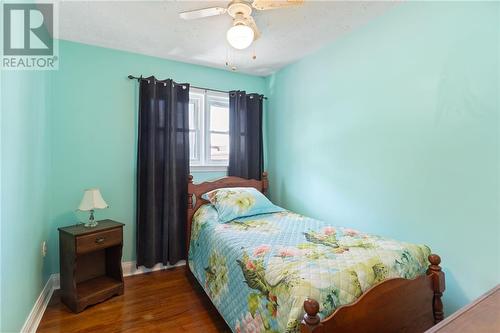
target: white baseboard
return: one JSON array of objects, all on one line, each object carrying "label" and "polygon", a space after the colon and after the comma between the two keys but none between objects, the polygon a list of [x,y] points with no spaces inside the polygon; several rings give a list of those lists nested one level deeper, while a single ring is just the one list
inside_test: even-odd
[{"label": "white baseboard", "polygon": [[54,273],[56,274],[52,274],[53,280],[53,286],[54,290],[60,289],[60,277],[59,273]]},{"label": "white baseboard", "polygon": [[56,282],[59,288],[59,279],[58,274],[52,274],[47,281],[45,285],[35,303],[24,324],[21,329],[21,333],[35,333],[53,293]]},{"label": "white baseboard", "polygon": [[[21,330],[21,333],[35,333],[55,289],[60,289],[60,282],[59,273],[51,275],[46,283],[27,318]],[[122,262],[123,275],[128,276],[142,274],[186,265],[186,261],[183,260],[173,265],[168,265],[158,264],[151,268],[145,268],[144,266],[136,267],[136,261]]]},{"label": "white baseboard", "polygon": [[186,260],[182,260],[177,263],[173,265],[164,265],[160,263],[151,268],[147,268],[141,265],[138,269],[136,266],[136,261],[122,262],[122,264],[123,275],[128,276],[147,273],[155,271],[167,269],[186,265]]}]

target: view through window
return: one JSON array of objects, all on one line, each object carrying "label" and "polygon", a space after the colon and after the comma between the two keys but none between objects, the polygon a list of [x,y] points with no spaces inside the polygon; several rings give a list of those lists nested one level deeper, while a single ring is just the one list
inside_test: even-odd
[{"label": "view through window", "polygon": [[190,163],[192,167],[223,169],[228,166],[229,156],[229,97],[227,93],[222,93],[200,90],[192,88],[190,92],[189,114],[190,144]]}]

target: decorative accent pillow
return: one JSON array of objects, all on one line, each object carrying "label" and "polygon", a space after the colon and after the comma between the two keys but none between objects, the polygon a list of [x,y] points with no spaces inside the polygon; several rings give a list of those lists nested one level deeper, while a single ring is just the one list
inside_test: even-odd
[{"label": "decorative accent pillow", "polygon": [[284,211],[284,209],[273,204],[260,192],[254,188],[250,187],[235,187],[233,188],[219,188],[203,194],[202,198],[209,201],[216,209],[219,215],[220,222],[225,223],[238,218],[250,216]]}]

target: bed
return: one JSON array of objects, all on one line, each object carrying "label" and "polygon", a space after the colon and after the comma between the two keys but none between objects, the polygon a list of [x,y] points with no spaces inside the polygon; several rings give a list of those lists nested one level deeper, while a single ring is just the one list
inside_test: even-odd
[{"label": "bed", "polygon": [[432,254],[427,246],[396,241],[316,220],[286,210],[235,219],[227,223],[220,223],[217,210],[207,200],[200,198],[203,194],[216,189],[240,187],[252,187],[265,194],[268,186],[267,174],[263,173],[262,180],[248,180],[236,177],[226,177],[216,181],[194,184],[190,175],[188,186],[188,213],[187,222],[189,270],[201,286],[233,332],[307,332],[312,333],[337,332],[422,332],[443,319],[443,308],[441,297],[445,287],[439,256]]}]

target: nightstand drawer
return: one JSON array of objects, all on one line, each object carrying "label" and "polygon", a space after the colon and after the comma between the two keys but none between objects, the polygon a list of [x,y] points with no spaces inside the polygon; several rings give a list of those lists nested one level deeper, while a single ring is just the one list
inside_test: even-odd
[{"label": "nightstand drawer", "polygon": [[122,228],[118,228],[112,230],[100,232],[88,235],[78,236],[76,239],[76,253],[83,253],[93,251],[111,246],[112,245],[117,245],[122,243]]}]

